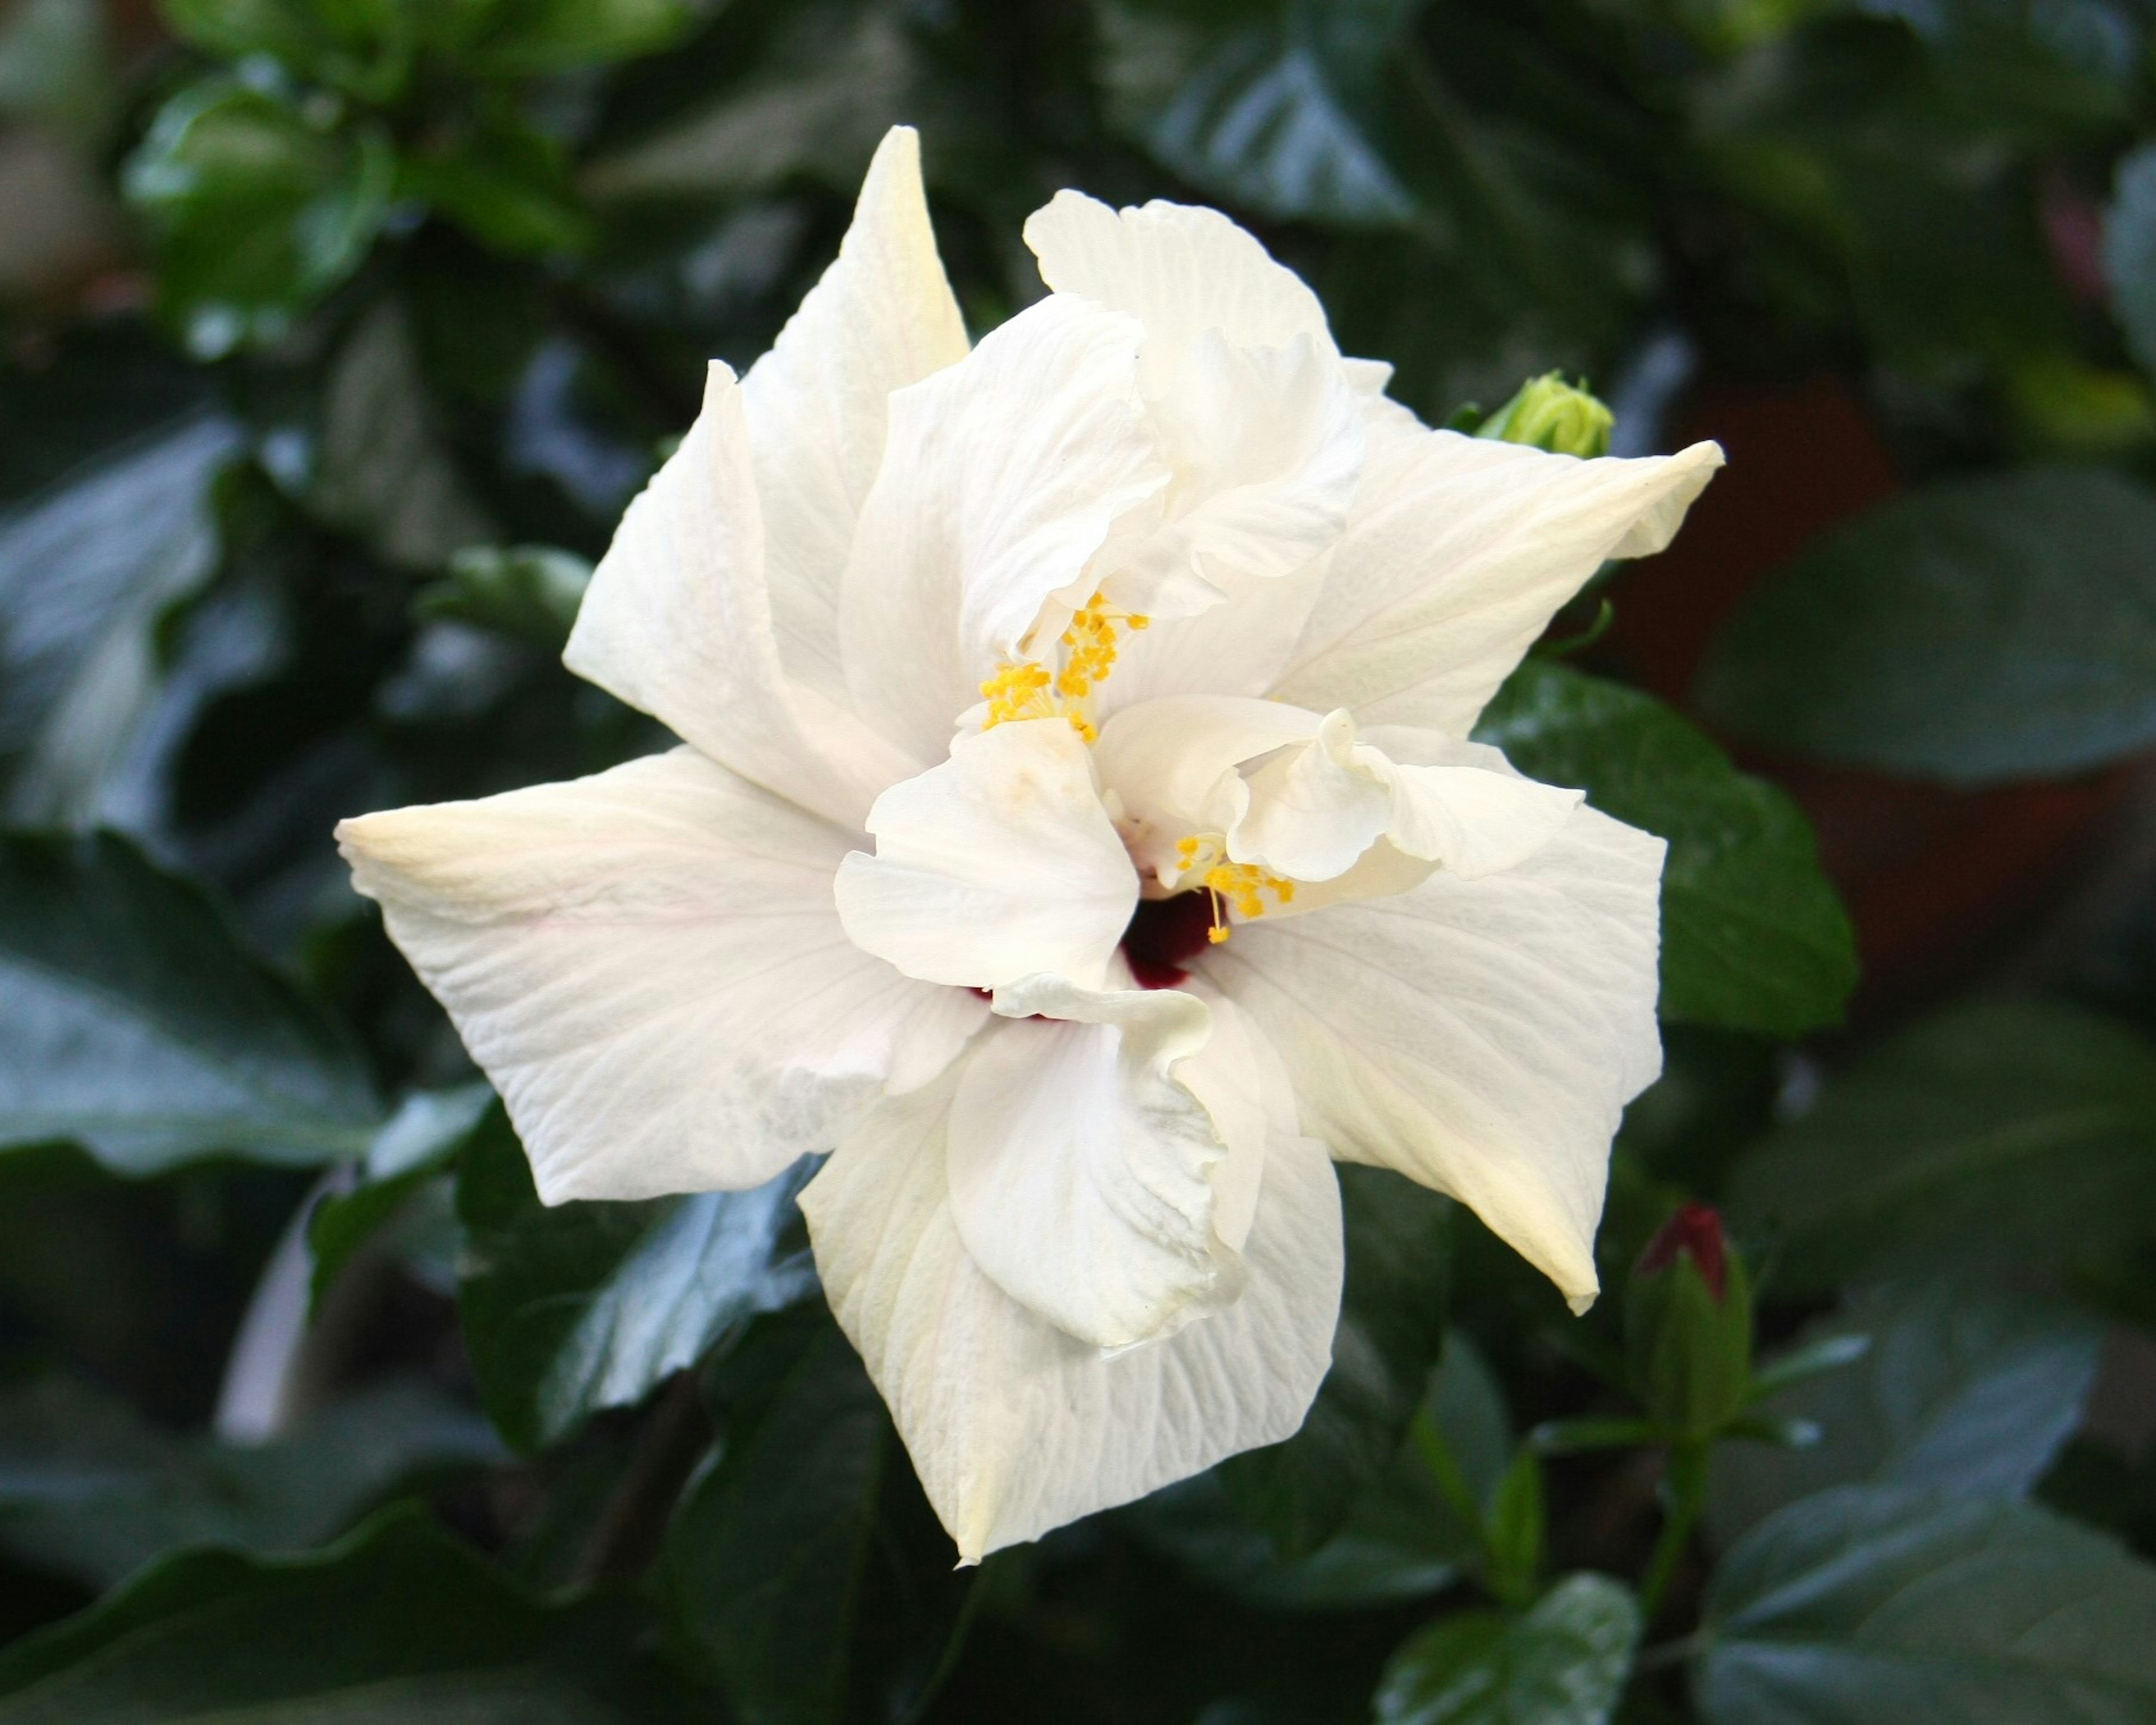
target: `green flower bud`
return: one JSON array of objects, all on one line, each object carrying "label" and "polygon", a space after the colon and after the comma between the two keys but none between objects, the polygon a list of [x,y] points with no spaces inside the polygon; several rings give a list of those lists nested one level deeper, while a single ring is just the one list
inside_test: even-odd
[{"label": "green flower bud", "polygon": [[1632,1273],[1625,1294],[1625,1324],[1627,1364],[1633,1389],[1656,1425],[1674,1437],[1702,1440],[1715,1435],[1744,1408],[1751,1391],[1752,1301],[1743,1261],[1729,1248],[1716,1211],[1702,1204],[1682,1204],[1649,1244]]},{"label": "green flower bud", "polygon": [[1595,396],[1566,382],[1555,371],[1527,382],[1503,407],[1482,423],[1475,435],[1581,457],[1595,457],[1607,454],[1614,419],[1610,409]]}]

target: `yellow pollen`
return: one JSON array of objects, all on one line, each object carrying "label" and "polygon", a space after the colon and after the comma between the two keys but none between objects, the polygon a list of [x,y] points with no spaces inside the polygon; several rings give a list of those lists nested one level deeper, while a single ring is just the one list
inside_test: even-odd
[{"label": "yellow pollen", "polygon": [[1090,715],[1090,696],[1111,672],[1117,656],[1117,629],[1142,630],[1150,626],[1151,618],[1110,607],[1098,591],[1074,615],[1059,642],[1064,655],[1060,668],[1053,672],[1036,660],[1007,663],[978,687],[988,703],[983,730],[1007,721],[1056,716],[1065,717],[1088,744],[1096,741],[1098,733]]},{"label": "yellow pollen", "polygon": [[1248,921],[1263,916],[1268,909],[1265,895],[1270,894],[1276,906],[1285,906],[1294,900],[1295,883],[1254,865],[1228,862],[1223,857],[1224,841],[1218,834],[1187,836],[1176,843],[1179,877],[1202,870],[1199,882],[1211,899],[1214,922],[1207,935],[1210,943],[1219,944],[1228,940],[1233,930],[1226,921],[1223,901],[1231,905],[1237,914]]}]

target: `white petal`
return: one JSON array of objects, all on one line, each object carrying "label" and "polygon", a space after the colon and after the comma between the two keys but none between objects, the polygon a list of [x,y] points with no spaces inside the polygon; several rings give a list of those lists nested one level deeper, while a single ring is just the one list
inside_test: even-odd
[{"label": "white petal", "polygon": [[1320,716],[1283,703],[1224,696],[1185,695],[1126,707],[1102,725],[1094,761],[1103,786],[1116,794],[1122,836],[1141,867],[1167,885],[1182,871],[1174,850],[1178,839],[1199,833],[1224,830],[1241,818],[1247,798],[1235,769],[1245,761],[1315,735]]},{"label": "white petal", "polygon": [[1245,923],[1199,961],[1204,974],[1255,1018],[1289,1065],[1304,1126],[1347,1158],[1389,1166],[1463,1200],[1582,1308],[1598,1290],[1591,1245],[1604,1195],[1609,1145],[1625,1104],[1658,1074],[1661,1052],[1655,1016],[1661,841],[1580,807],[1556,839],[1514,870],[1471,882],[1440,871],[1405,894],[1334,906],[1322,914]]},{"label": "white petal", "polygon": [[845,699],[836,624],[839,589],[856,521],[883,454],[890,394],[964,358],[968,348],[963,322],[939,259],[921,182],[918,136],[909,126],[888,131],[870,163],[838,256],[741,385],[767,532],[767,584],[779,654],[789,676],[839,702]]},{"label": "white petal", "polygon": [[1180,991],[1080,991],[1054,978],[998,991],[997,1010],[1019,1019],[987,1035],[962,1075],[951,1111],[948,1170],[952,1219],[972,1259],[1009,1296],[1076,1338],[1102,1347],[1124,1347],[1159,1334],[1234,1278],[1232,1260],[1214,1252],[1212,1168],[1226,1153],[1205,1108],[1170,1070],[1206,1043],[1211,1026],[1205,1004]]},{"label": "white petal", "polygon": [[791,684],[781,665],[764,580],[764,536],[739,388],[726,367],[715,362],[709,370],[704,409],[680,447],[627,511],[588,589],[563,657],[570,670],[665,723],[710,758],[825,817],[855,828],[877,791],[917,767],[824,696]]},{"label": "white petal", "polygon": [[1168,481],[1136,398],[1136,352],[1142,331],[1132,320],[1075,301],[1051,296],[993,331],[965,361],[892,396],[889,447],[862,514],[842,593],[840,629],[848,685],[859,709],[925,761],[942,754],[958,714],[977,703],[980,680],[1019,652],[1050,595],[1078,580],[1118,516],[1142,504]]},{"label": "white petal", "polygon": [[850,854],[839,869],[835,895],[844,930],[860,947],[922,980],[988,989],[1034,973],[1055,973],[1087,987],[1100,987],[1137,901],[1137,878],[1102,806],[1086,743],[1064,719],[1009,722],[956,741],[945,763],[893,787],[877,800],[867,820],[878,854]]},{"label": "white petal", "polygon": [[1105,716],[1146,701],[1191,693],[1259,697],[1270,688],[1291,658],[1327,576],[1327,559],[1323,557],[1286,575],[1215,574],[1211,583],[1222,594],[1220,602],[1191,616],[1155,618],[1148,629],[1123,637],[1111,676],[1096,692],[1096,711]]},{"label": "white petal", "polygon": [[1239,1297],[1164,1338],[1111,1353],[1075,1339],[1006,1296],[966,1254],[950,1214],[945,1137],[956,1072],[922,1091],[883,1104],[829,1161],[801,1197],[829,1302],[890,1406],[925,1489],[966,1563],[1196,1473],[1229,1454],[1286,1438],[1298,1429],[1328,1365],[1339,1301],[1342,1251],[1337,1183],[1320,1145],[1295,1137],[1270,1147],[1257,1212],[1245,1248],[1245,1285]]},{"label": "white petal", "polygon": [[911,982],[854,947],[838,926],[829,882],[848,839],[840,831],[682,748],[571,783],[533,787],[484,800],[387,811],[342,822],[337,833],[360,891],[381,901],[388,932],[455,1022],[472,1055],[502,1093],[546,1199],[631,1197],[758,1184],[803,1153],[829,1147],[886,1086],[923,1084],[947,1064],[987,1013],[972,995]]},{"label": "white petal", "polygon": [[1581,460],[1497,442],[1371,421],[1368,455],[1353,516],[1329,562],[1330,573],[1294,656],[1271,692],[1314,710],[1352,707],[1364,723],[1404,723],[1464,737],[1486,702],[1557,611],[1609,557],[1636,555],[1665,544],[1723,458],[1717,445],[1701,443],[1672,457]]},{"label": "white petal", "polygon": [[1051,290],[1080,296],[1140,318],[1147,332],[1145,392],[1157,398],[1183,350],[1209,330],[1245,347],[1281,347],[1305,335],[1330,356],[1336,354],[1319,300],[1294,273],[1275,261],[1258,240],[1218,211],[1159,201],[1117,210],[1075,191],[1065,190],[1028,218],[1023,234]]},{"label": "white petal", "polygon": [[1357,748],[1353,719],[1343,711],[1328,715],[1309,744],[1284,752],[1251,776],[1248,812],[1229,834],[1229,853],[1236,861],[1257,863],[1297,881],[1318,882],[1342,875],[1387,831],[1394,799],[1390,783],[1368,751]]},{"label": "white petal", "polygon": [[1176,1066],[1174,1077],[1203,1103],[1227,1153],[1208,1170],[1214,1196],[1212,1223],[1214,1237],[1229,1251],[1243,1250],[1260,1200],[1267,1145],[1276,1139],[1300,1136],[1296,1110],[1283,1065],[1246,1014],[1201,978],[1193,978],[1184,990],[1206,1003],[1211,1014],[1211,1033],[1203,1048]]}]

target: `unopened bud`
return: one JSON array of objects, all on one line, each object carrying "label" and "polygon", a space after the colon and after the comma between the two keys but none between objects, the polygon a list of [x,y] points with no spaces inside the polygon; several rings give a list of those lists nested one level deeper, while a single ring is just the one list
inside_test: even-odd
[{"label": "unopened bud", "polygon": [[1716,1212],[1705,1205],[1686,1204],[1654,1235],[1637,1262],[1626,1290],[1625,1319],[1627,1361],[1633,1389],[1655,1422],[1671,1434],[1695,1439],[1711,1436],[1740,1411],[1750,1397],[1752,1313],[1748,1282],[1741,1259],[1730,1249]]},{"label": "unopened bud", "polygon": [[1475,434],[1578,457],[1597,457],[1608,453],[1614,418],[1610,409],[1595,396],[1564,382],[1560,373],[1553,372],[1527,382],[1505,405],[1484,421]]}]

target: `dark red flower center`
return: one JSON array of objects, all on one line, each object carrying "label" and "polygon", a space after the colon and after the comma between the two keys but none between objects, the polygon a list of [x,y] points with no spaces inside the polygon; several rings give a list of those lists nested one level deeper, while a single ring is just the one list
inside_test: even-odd
[{"label": "dark red flower center", "polygon": [[1188,963],[1207,948],[1214,916],[1210,894],[1197,890],[1161,899],[1140,901],[1122,937],[1122,948],[1135,979],[1142,988],[1156,989],[1177,987],[1188,978]]}]

